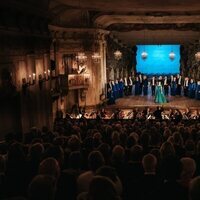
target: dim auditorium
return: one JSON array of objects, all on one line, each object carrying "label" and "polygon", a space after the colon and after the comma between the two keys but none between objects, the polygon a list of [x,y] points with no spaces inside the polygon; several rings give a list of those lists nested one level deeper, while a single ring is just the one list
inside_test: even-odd
[{"label": "dim auditorium", "polygon": [[151,0],[125,0],[121,1],[103,0],[9,0],[0,2],[0,200],[200,200],[200,194],[200,7],[200,1],[194,0],[155,1]]}]

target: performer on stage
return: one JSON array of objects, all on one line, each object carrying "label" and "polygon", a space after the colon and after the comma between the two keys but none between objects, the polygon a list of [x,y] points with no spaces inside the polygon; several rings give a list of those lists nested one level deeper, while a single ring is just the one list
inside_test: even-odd
[{"label": "performer on stage", "polygon": [[115,102],[115,100],[113,94],[112,87],[112,83],[110,79],[109,82],[107,84],[107,92],[108,104],[114,104]]},{"label": "performer on stage", "polygon": [[177,80],[176,78],[177,83],[177,87],[176,92],[177,95],[181,95],[182,83],[182,75],[181,77],[178,73],[177,75]]},{"label": "performer on stage", "polygon": [[163,83],[163,78],[164,77],[160,76],[158,78],[159,83],[160,81],[162,86],[163,86],[164,81]]},{"label": "performer on stage", "polygon": [[167,97],[169,93],[169,81],[166,75],[164,78],[164,93]]},{"label": "performer on stage", "polygon": [[120,97],[119,95],[120,91],[118,79],[117,78],[115,82],[116,94],[116,99]]},{"label": "performer on stage", "polygon": [[196,84],[193,79],[191,79],[189,84],[188,91],[188,96],[191,98],[195,98]]},{"label": "performer on stage", "polygon": [[143,94],[145,97],[148,93],[148,80],[146,76],[143,76]]},{"label": "performer on stage", "polygon": [[163,91],[162,85],[160,81],[159,81],[157,86],[156,84],[155,95],[155,102],[158,103],[166,103],[167,101]]},{"label": "performer on stage", "polygon": [[140,95],[140,81],[138,76],[136,76],[135,83],[135,95]]},{"label": "performer on stage", "polygon": [[140,94],[139,92],[140,96],[142,94],[142,90],[143,84],[142,86],[143,82],[142,74],[139,74],[139,79],[140,87],[139,85],[140,91],[139,89]]},{"label": "performer on stage", "polygon": [[173,81],[171,83],[171,95],[174,96],[176,95],[177,84],[176,81],[176,77],[173,77]]},{"label": "performer on stage", "polygon": [[200,100],[200,81],[197,82],[196,93],[196,99],[199,100]]},{"label": "performer on stage", "polygon": [[185,77],[184,82],[184,96],[188,96],[188,90],[189,82],[189,78],[187,77]]},{"label": "performer on stage", "polygon": [[130,75],[127,82],[128,82],[128,95],[132,95],[132,91],[133,85],[132,77]]},{"label": "performer on stage", "polygon": [[151,86],[152,96],[156,95],[155,94],[155,89],[156,81],[154,76],[153,75],[151,82]]},{"label": "performer on stage", "polygon": [[122,77],[119,81],[119,97],[122,98],[123,97],[124,89],[124,83]]},{"label": "performer on stage", "polygon": [[124,93],[127,97],[128,93],[128,84],[127,79],[128,78],[124,77]]},{"label": "performer on stage", "polygon": [[112,79],[112,88],[113,94],[115,101],[117,98],[117,89],[114,81]]}]

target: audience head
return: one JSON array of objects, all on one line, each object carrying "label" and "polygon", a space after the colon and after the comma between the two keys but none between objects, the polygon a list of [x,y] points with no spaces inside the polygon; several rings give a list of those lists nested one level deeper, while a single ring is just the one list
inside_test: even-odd
[{"label": "audience head", "polygon": [[168,142],[164,142],[162,145],[160,149],[162,159],[163,158],[165,158],[169,156],[175,156],[175,150],[172,144],[173,143],[166,141]]},{"label": "audience head", "polygon": [[47,158],[40,163],[39,168],[39,174],[52,176],[53,177],[57,179],[58,179],[58,178],[60,174],[60,168],[58,163],[57,160],[51,157],[50,157],[48,158]]},{"label": "audience head", "polygon": [[38,175],[32,180],[29,186],[28,192],[29,200],[54,200],[56,189],[56,181],[54,177],[46,175]]},{"label": "audience head", "polygon": [[69,166],[74,169],[80,169],[81,167],[82,161],[82,157],[80,152],[78,151],[73,151],[75,152],[71,152],[69,156]]},{"label": "audience head", "polygon": [[200,176],[199,176],[195,178],[190,182],[189,195],[189,199],[192,200],[199,200],[200,198]]},{"label": "audience head", "polygon": [[36,144],[31,145],[29,149],[29,152],[30,158],[36,159],[40,159],[42,155],[44,152],[44,148],[43,144],[39,143],[34,143]]},{"label": "audience head", "polygon": [[181,158],[181,160],[180,160],[182,164],[182,166],[181,179],[188,180],[192,179],[195,173],[196,168],[196,164],[194,160],[194,159],[187,157],[183,157],[185,158]]},{"label": "audience head", "polygon": [[93,171],[94,173],[99,167],[103,166],[105,162],[104,159],[103,155],[98,151],[93,151],[89,154],[88,158],[88,161],[89,169]]},{"label": "audience head", "polygon": [[142,160],[142,163],[145,173],[155,173],[156,171],[157,160],[155,156],[152,154],[148,154],[144,156]]},{"label": "audience head", "polygon": [[79,136],[73,135],[72,135],[68,141],[68,145],[71,151],[76,151],[80,150],[80,147],[81,143],[79,138],[77,137]]},{"label": "audience head", "polygon": [[113,148],[112,153],[112,159],[115,161],[123,161],[124,160],[125,152],[124,148],[120,145],[117,145]]},{"label": "audience head", "polygon": [[93,200],[114,200],[118,199],[118,197],[117,193],[115,189],[115,187],[112,181],[108,178],[100,176],[95,176],[97,177],[94,177],[90,184],[88,195],[88,199]]},{"label": "audience head", "polygon": [[130,159],[133,161],[139,161],[139,163],[142,159],[143,155],[143,147],[139,145],[135,145],[131,148],[130,153]]}]

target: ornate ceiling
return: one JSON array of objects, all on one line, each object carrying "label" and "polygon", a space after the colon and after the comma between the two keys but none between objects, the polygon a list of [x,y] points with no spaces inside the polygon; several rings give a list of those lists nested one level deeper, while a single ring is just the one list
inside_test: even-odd
[{"label": "ornate ceiling", "polygon": [[131,46],[140,43],[179,43],[192,42],[200,39],[200,0],[136,0],[55,0],[7,0],[0,2],[0,6],[5,5],[11,9],[21,8],[23,12],[32,13],[38,13],[38,15],[45,16],[48,20],[49,24],[69,28],[78,28],[82,27],[89,28],[98,28],[110,31],[115,36],[124,43]]}]

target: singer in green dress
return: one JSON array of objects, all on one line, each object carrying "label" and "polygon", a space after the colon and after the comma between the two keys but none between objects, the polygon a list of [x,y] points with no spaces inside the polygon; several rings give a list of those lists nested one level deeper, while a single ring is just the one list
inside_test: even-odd
[{"label": "singer in green dress", "polygon": [[158,103],[162,104],[163,103],[167,103],[166,97],[165,97],[161,83],[162,82],[158,82],[158,85],[156,86],[155,93],[155,102]]}]

